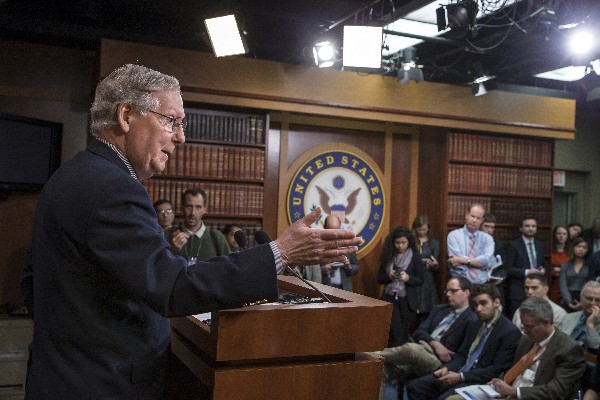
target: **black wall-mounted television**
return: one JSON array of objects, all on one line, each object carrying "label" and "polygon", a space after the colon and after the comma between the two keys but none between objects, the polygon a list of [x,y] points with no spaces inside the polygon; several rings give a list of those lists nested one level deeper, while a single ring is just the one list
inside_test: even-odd
[{"label": "black wall-mounted television", "polygon": [[0,190],[5,195],[15,191],[39,191],[47,181],[54,171],[60,166],[62,138],[62,124],[58,123],[4,114],[0,114]]}]

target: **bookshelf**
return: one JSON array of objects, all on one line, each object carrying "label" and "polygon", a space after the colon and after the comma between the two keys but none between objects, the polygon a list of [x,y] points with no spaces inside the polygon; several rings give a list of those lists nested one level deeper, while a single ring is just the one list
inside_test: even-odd
[{"label": "bookshelf", "polygon": [[249,238],[250,247],[254,244],[254,233],[262,227],[264,193],[266,145],[265,125],[266,115],[233,111],[221,111],[189,107],[185,108],[188,124],[185,143],[176,147],[163,172],[144,182],[146,188],[153,202],[162,197],[172,201],[177,222],[183,218],[183,210],[180,198],[181,193],[190,187],[200,187],[206,192],[208,211],[204,218],[205,225],[220,230],[230,223],[241,224]]},{"label": "bookshelf", "polygon": [[[546,249],[550,249],[552,224],[553,188],[553,139],[468,132],[450,131],[438,128],[423,128],[420,134],[419,165],[419,181],[424,183],[418,186],[418,199],[424,199],[419,206],[418,213],[427,213],[434,226],[434,233],[443,245],[441,249],[442,260],[446,257],[445,239],[448,232],[464,225],[464,216],[470,204],[479,202],[497,218],[495,237],[504,243],[515,239],[519,233],[518,227],[524,215],[536,217],[538,224],[538,238],[545,243]],[[438,278],[438,288],[441,292],[447,278],[447,272],[443,267]]]},{"label": "bookshelf", "polygon": [[518,234],[518,227],[524,215],[535,217],[538,224],[538,237],[546,243],[546,249],[550,249],[550,241],[552,218],[553,180],[553,140],[495,136],[469,133],[450,132],[447,138],[448,160],[447,189],[447,212],[448,230],[464,225],[464,214],[470,204],[476,202],[482,203],[488,211],[495,215],[497,220],[496,237],[503,241],[513,240]]}]

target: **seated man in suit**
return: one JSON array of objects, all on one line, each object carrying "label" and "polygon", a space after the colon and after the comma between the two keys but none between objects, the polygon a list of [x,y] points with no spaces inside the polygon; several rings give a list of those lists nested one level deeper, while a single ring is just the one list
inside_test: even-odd
[{"label": "seated man in suit", "polygon": [[567,314],[563,320],[562,331],[569,335],[582,347],[584,351],[597,354],[600,346],[600,282],[594,281],[588,281],[581,290],[581,302],[582,310]]},{"label": "seated man in suit", "polygon": [[[550,300],[547,295],[549,288],[548,281],[546,277],[542,275],[530,275],[525,280],[525,289],[527,297],[536,297],[541,298],[547,301],[553,310],[553,324],[557,329],[561,329],[563,321],[567,313],[566,313],[565,309]],[[515,311],[512,321],[517,327],[521,326],[520,308]]]},{"label": "seated man in suit", "polygon": [[542,275],[546,275],[547,271],[544,255],[544,245],[542,241],[535,238],[537,231],[537,222],[535,218],[525,216],[522,220],[519,229],[521,233],[521,237],[511,241],[506,250],[506,259],[504,264],[507,272],[507,280],[506,278],[507,291],[506,295],[507,315],[512,316],[526,297],[524,286],[525,277],[537,274]]},{"label": "seated man in suit", "polygon": [[[583,352],[574,340],[553,326],[553,311],[548,301],[535,297],[529,297],[521,305],[522,328],[526,334],[521,339],[516,352],[513,367],[505,374],[504,379],[494,378],[490,383],[495,390],[505,397],[523,399],[542,399],[565,400],[576,398],[578,386],[586,367]],[[451,400],[458,400],[462,398],[453,396]]]},{"label": "seated man in suit", "polygon": [[469,307],[469,298],[471,290],[471,284],[465,277],[451,277],[447,283],[445,292],[448,299],[448,304],[441,304],[434,307],[426,320],[422,322],[412,335],[414,343],[407,343],[402,346],[387,348],[377,353],[385,359],[381,396],[385,392],[387,398],[397,399],[396,383],[400,388],[404,386],[409,379],[422,376],[441,368],[443,363],[449,362],[464,340],[467,326],[478,319],[475,314]]},{"label": "seated man in suit", "polygon": [[406,386],[409,399],[435,399],[442,400],[456,393],[455,388],[477,384],[486,383],[509,369],[521,334],[518,328],[500,312],[500,301],[498,289],[492,284],[483,284],[473,288],[471,296],[474,303],[478,321],[470,324],[464,341],[452,360],[431,374],[410,381]]}]

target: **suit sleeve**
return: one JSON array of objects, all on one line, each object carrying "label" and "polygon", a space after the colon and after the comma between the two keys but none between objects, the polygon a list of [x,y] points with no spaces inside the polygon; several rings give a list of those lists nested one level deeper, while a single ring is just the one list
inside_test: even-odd
[{"label": "suit sleeve", "polygon": [[434,339],[431,336],[431,334],[435,328],[434,321],[438,315],[441,311],[440,307],[436,306],[429,314],[427,318],[420,323],[417,329],[413,332],[412,337],[414,341],[418,343],[421,339],[428,343]]},{"label": "suit sleeve", "polygon": [[522,265],[518,265],[522,262],[519,252],[513,241],[507,246],[506,257],[506,268],[508,277],[523,279],[525,275],[525,270]]},{"label": "suit sleeve", "polygon": [[494,378],[498,377],[509,369],[512,365],[516,349],[521,337],[521,333],[516,327],[512,326],[512,322],[507,320],[507,324],[511,324],[509,330],[507,325],[496,327],[504,331],[495,345],[493,360],[489,365],[480,368],[478,367],[463,373],[465,382],[472,382],[485,383]]},{"label": "suit sleeve", "polygon": [[246,303],[264,299],[273,300],[277,295],[277,286],[274,256],[268,244],[228,256],[217,257],[188,267],[186,260],[171,253],[146,192],[142,185],[133,180],[115,180],[109,183],[113,186],[102,191],[102,197],[97,200],[88,217],[85,236],[88,250],[95,259],[99,269],[120,283],[122,288],[160,314],[167,317],[188,315],[225,308],[238,307]]},{"label": "suit sleeve", "polygon": [[413,252],[413,256],[410,264],[407,270],[408,276],[409,274],[409,279],[405,285],[414,287],[423,285],[423,272],[422,262],[420,257],[418,253]]}]

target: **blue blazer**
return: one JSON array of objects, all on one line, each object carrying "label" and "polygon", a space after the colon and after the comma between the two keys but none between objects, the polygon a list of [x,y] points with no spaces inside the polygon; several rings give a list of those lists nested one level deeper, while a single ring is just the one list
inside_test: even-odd
[{"label": "blue blazer", "polygon": [[274,300],[278,297],[274,256],[268,244],[187,267],[186,260],[171,253],[146,190],[129,172],[115,152],[98,140],[93,140],[85,151],[81,152],[55,172],[40,194],[36,213],[32,246],[34,329],[26,391],[27,399],[159,399],[163,397],[167,351],[170,343],[170,326],[168,318],[239,306],[260,299]]},{"label": "blue blazer", "polygon": [[[464,341],[467,328],[471,323],[476,323],[478,319],[473,310],[469,307],[461,314],[447,331],[440,337],[440,342],[451,351],[456,352]],[[412,334],[412,338],[416,342],[423,340],[428,343],[433,340],[431,334],[443,319],[449,314],[452,309],[448,304],[441,304],[434,307],[427,317]]]},{"label": "blue blazer", "polygon": [[[515,240],[511,241],[506,251],[506,259],[504,263],[507,273],[507,284],[508,288],[507,297],[509,307],[509,311],[512,316],[520,304],[526,297],[524,286],[525,270],[530,268],[529,262],[529,258],[525,243],[521,236]],[[545,260],[544,247],[544,243],[536,239],[534,242],[537,264],[545,268],[546,275],[548,278],[549,269]]]},{"label": "blue blazer", "polygon": [[[480,355],[478,360],[471,370],[463,372],[464,380],[460,385],[486,383],[493,378],[498,377],[505,372],[511,367],[515,352],[521,336],[520,330],[508,319],[503,314],[499,318],[496,322]],[[445,365],[449,370],[457,372],[466,364],[470,347],[474,342],[481,323],[478,321],[470,324],[465,339],[460,348],[451,361]]]}]

